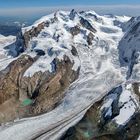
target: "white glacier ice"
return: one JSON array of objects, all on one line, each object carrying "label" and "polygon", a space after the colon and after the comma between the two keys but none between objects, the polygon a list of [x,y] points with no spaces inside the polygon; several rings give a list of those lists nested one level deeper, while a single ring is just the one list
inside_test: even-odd
[{"label": "white glacier ice", "polygon": [[[47,52],[48,47],[52,47],[56,51],[60,51],[59,55],[54,54],[50,56],[46,53],[46,55],[41,57],[25,72],[24,76],[31,76],[38,71],[42,71],[51,70],[50,63],[52,62],[53,58],[57,57],[61,60],[63,55],[68,55],[75,64],[73,68],[76,70],[80,65],[80,71],[79,78],[73,83],[70,86],[66,92],[66,95],[61,104],[52,111],[39,116],[17,120],[13,123],[8,123],[0,127],[0,140],[28,140],[36,138],[43,140],[56,140],[69,128],[78,122],[83,116],[86,112],[94,103],[102,98],[114,87],[126,82],[126,77],[127,67],[121,68],[120,66],[118,50],[118,44],[124,34],[120,25],[115,25],[114,22],[117,21],[124,23],[130,19],[130,17],[120,17],[101,16],[94,13],[96,12],[89,11],[94,15],[96,15],[99,20],[96,21],[92,16],[87,16],[85,11],[83,15],[79,13],[72,22],[69,18],[69,12],[59,11],[57,14],[59,21],[47,28],[44,28],[41,33],[30,41],[29,46],[25,53],[30,54],[30,50],[33,42],[38,42],[36,48],[42,49],[43,51]],[[73,37],[71,35],[64,27],[72,27],[79,24],[79,17],[82,16],[90,21],[92,25],[97,31],[92,45],[88,47],[87,43],[84,37],[84,33],[80,33],[80,34]],[[48,20],[54,16],[53,14],[42,18],[36,22],[33,26],[36,26],[43,21]],[[73,44],[77,50],[78,54],[78,58],[73,56],[69,53]],[[54,33],[58,33],[63,35],[57,43],[53,37]],[[23,33],[31,29],[33,27],[31,26],[23,29]],[[125,121],[119,118],[116,118],[119,124]],[[88,35],[89,31],[83,27],[81,27]],[[42,35],[45,31],[47,37],[43,37]],[[38,67],[41,63],[43,67]],[[124,94],[130,94],[128,92],[121,95],[124,96]],[[62,47],[64,45],[66,49]],[[123,97],[120,99],[124,99]]]}]

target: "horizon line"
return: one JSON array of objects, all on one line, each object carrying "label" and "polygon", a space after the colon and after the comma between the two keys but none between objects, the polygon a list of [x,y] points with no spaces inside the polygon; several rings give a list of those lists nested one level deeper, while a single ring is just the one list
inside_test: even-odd
[{"label": "horizon line", "polygon": [[[79,5],[59,6],[44,6],[34,7],[36,6],[30,7],[18,7],[12,8],[14,7],[8,8],[0,8],[0,16],[6,15],[7,16],[19,16],[19,15],[23,16],[26,15],[24,16],[32,15],[36,13],[36,14],[40,14],[44,12],[45,14],[46,12],[50,13],[54,12],[58,10],[70,11],[72,9],[76,9],[78,11],[82,10],[85,11],[92,10],[100,14],[101,13],[105,12],[105,13],[113,11],[111,12],[121,14],[125,13],[123,14],[126,15],[124,14],[128,12],[128,14],[134,15],[138,16],[137,12],[138,12],[140,13],[140,4],[138,5],[123,4],[119,4],[115,5],[113,4],[110,4],[106,5]],[[130,10],[135,10],[136,12],[132,11]]]}]

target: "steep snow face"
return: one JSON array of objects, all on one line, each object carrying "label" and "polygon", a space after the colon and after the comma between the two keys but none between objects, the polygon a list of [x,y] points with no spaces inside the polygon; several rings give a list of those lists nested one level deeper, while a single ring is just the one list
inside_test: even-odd
[{"label": "steep snow face", "polygon": [[[139,78],[139,74],[138,69],[137,70],[139,64],[139,60],[140,56],[139,57],[140,51],[140,34],[139,36],[140,28],[140,17],[136,17],[138,18],[131,18],[131,19],[126,25],[127,28],[128,26],[128,29],[125,34],[123,38],[121,40],[118,47],[119,51],[119,54],[121,66],[126,66],[128,67],[127,78],[137,79]],[[134,72],[132,71],[133,69],[134,66]],[[132,77],[131,75],[132,73]]]},{"label": "steep snow face", "polygon": [[2,35],[0,35],[0,42],[1,48],[13,43],[15,41],[15,37],[13,36],[8,36],[6,37]]},{"label": "steep snow face", "polygon": [[[96,57],[94,62],[92,63],[93,67],[95,67],[93,72],[97,72],[100,68],[101,71],[107,69],[107,65],[112,68],[113,68],[112,63],[110,66],[111,61],[115,61],[113,63],[115,66],[117,62],[117,51],[116,46],[120,39],[123,35],[122,29],[118,26],[114,25],[117,20],[120,24],[127,21],[130,18],[122,17],[117,17],[117,16],[113,18],[106,16],[100,16],[96,14],[97,13],[91,11],[78,13],[74,11],[73,10],[70,14],[69,12],[60,11],[55,13],[48,16],[46,16],[42,18],[33,24],[32,26],[24,28],[22,31],[24,33],[28,31],[42,23],[47,23],[47,24],[37,36],[38,37],[34,37],[29,41],[28,46],[28,50],[27,48],[26,53],[32,56],[34,56],[38,50],[40,50],[45,54],[39,58],[36,63],[35,63],[25,72],[24,76],[31,76],[36,72],[41,71],[43,72],[48,70],[52,73],[52,61],[56,58],[62,60],[64,55],[67,55],[74,64],[73,68],[75,71],[79,67],[81,66],[80,61],[77,56],[73,56],[71,53],[72,47],[73,46],[78,46],[86,48],[90,48],[93,53],[92,57]],[[73,36],[70,31],[74,26],[78,26],[80,29],[80,33],[77,33],[79,34]],[[94,39],[92,41],[92,45],[88,45],[87,38],[89,33],[91,33],[94,35]],[[91,57],[87,58],[91,60]],[[102,60],[105,56],[105,59],[101,61]]]},{"label": "steep snow face", "polygon": [[[132,86],[132,84],[125,84],[120,86],[116,88],[115,87],[112,91],[111,90],[107,96],[104,100],[103,106],[101,107],[101,111],[104,112],[104,118],[109,119],[113,119],[110,121],[114,121],[119,125],[123,125],[127,124],[127,122],[131,119],[133,115],[135,115],[140,108],[139,105],[139,99],[136,94],[135,95]],[[116,113],[117,112],[119,113]]]},{"label": "steep snow face", "polygon": [[[80,120],[91,105],[105,96],[110,90],[126,80],[126,69],[121,68],[119,60],[118,47],[119,42],[124,34],[120,25],[114,23],[117,21],[121,21],[120,17],[114,18],[106,16],[101,16],[92,11],[86,12],[82,12],[78,13],[73,10],[71,13],[62,11],[44,17],[39,20],[33,25],[29,27],[23,29],[23,33],[24,33],[30,30],[34,27],[37,27],[40,23],[45,22],[49,22],[49,26],[45,26],[37,36],[30,39],[28,47],[24,53],[33,56],[33,57],[37,55],[38,50],[41,50],[42,54],[36,62],[25,72],[24,76],[32,76],[35,72],[48,70],[52,73],[52,68],[51,64],[55,57],[62,61],[64,55],[67,55],[74,64],[73,69],[76,70],[80,65],[80,72],[78,80],[73,83],[66,92],[66,96],[65,97],[60,105],[50,112],[36,117],[30,118],[26,118],[4,127],[1,127],[0,138],[7,140],[9,139],[14,140],[18,140],[33,139],[36,137],[40,137],[37,139],[42,139],[53,140],[58,139],[68,128],[72,126]],[[80,32],[73,36],[70,32],[70,28],[77,26],[80,28]],[[89,33],[93,33],[94,37],[91,45],[88,44],[87,39]],[[73,45],[77,50],[79,56],[74,56],[71,52]],[[122,22],[119,22],[119,24],[126,22],[129,18],[125,18]]]},{"label": "steep snow face", "polygon": [[2,35],[0,35],[0,70],[5,69],[3,68],[7,68],[6,67],[9,63],[13,61],[13,57],[9,54],[9,50],[13,51],[12,50],[14,45],[14,43],[16,39],[16,37],[14,36],[8,36],[6,37]]},{"label": "steep snow face", "polygon": [[138,97],[136,97],[136,95],[132,93],[132,89],[124,89],[121,95],[120,94],[119,104],[120,108],[120,112],[119,115],[114,118],[117,124],[122,125],[123,125],[128,122],[131,118],[136,112],[136,111],[140,109],[139,104]]}]

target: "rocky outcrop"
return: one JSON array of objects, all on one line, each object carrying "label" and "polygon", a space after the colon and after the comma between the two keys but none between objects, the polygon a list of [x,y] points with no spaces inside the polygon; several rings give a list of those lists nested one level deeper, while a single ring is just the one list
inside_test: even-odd
[{"label": "rocky outcrop", "polygon": [[[132,27],[135,23],[136,22],[136,18],[135,17],[131,17],[129,21],[122,26],[122,28],[124,31],[128,31],[127,30],[132,28]],[[137,17],[138,19],[140,18],[138,17]]]},{"label": "rocky outcrop", "polygon": [[69,16],[71,20],[75,20],[74,19],[77,13],[73,8],[72,11],[71,11]]},{"label": "rocky outcrop", "polygon": [[88,45],[92,45],[92,42],[94,38],[94,35],[90,32],[87,37],[87,41]]},{"label": "rocky outcrop", "polygon": [[[25,41],[21,30],[17,35],[16,38],[15,47],[16,45],[15,50],[16,54],[15,54],[14,58],[15,57],[24,52],[27,47],[25,45]],[[27,41],[26,40],[26,42],[27,42]]]},{"label": "rocky outcrop", "polygon": [[133,68],[139,63],[140,53],[139,55],[140,49],[139,44],[140,46],[139,40],[140,34],[139,36],[140,28],[140,17],[136,17],[138,18],[133,18],[126,24],[130,24],[129,31],[128,29],[124,36],[119,43],[118,47],[119,53],[119,58],[121,66],[128,66],[127,79],[131,77],[132,75]]},{"label": "rocky outcrop", "polygon": [[[135,78],[130,80],[125,79],[127,67],[122,69],[118,60],[118,51],[117,46],[123,34],[120,24],[121,17],[108,16],[103,17],[91,11],[78,13],[72,10],[70,14],[67,12],[59,11],[47,17],[43,17],[31,26],[23,29],[17,37],[16,44],[11,47],[3,45],[0,68],[5,70],[0,71],[0,124],[22,118],[38,115],[30,119],[26,118],[15,123],[5,124],[1,127],[1,131],[0,135],[1,139],[7,139],[12,138],[13,140],[17,139],[59,139],[64,134],[62,140],[68,139],[73,140],[135,140],[139,136],[140,126],[139,87],[139,83],[127,84],[131,81],[140,81]],[[131,67],[139,61],[138,56],[139,49],[132,45],[136,43],[131,42],[131,37],[136,39],[139,31],[139,25],[136,24],[134,31],[128,31],[130,38],[126,36],[123,40],[133,43],[131,44],[127,43],[119,48],[126,48],[122,51],[122,59]],[[7,54],[7,50],[14,51],[15,46],[17,54],[12,57]],[[139,75],[139,67],[137,64],[137,72],[130,69],[130,73]],[[81,69],[79,79],[75,81],[78,77],[80,67]],[[128,46],[132,49],[132,58],[130,52]],[[43,113],[47,113],[45,115],[37,116]],[[106,92],[112,88],[114,88],[108,93]],[[119,83],[124,83],[116,87]],[[72,126],[72,127],[67,132],[67,129]],[[25,133],[21,134],[25,129]],[[128,57],[125,57],[125,52]],[[96,29],[98,32],[96,35]],[[75,82],[71,84],[74,80]],[[73,126],[76,122],[77,124]]]},{"label": "rocky outcrop", "polygon": [[[135,113],[130,117],[126,123],[122,124],[121,125],[117,123],[118,116],[120,115],[122,106],[125,106],[124,109],[127,106],[125,105],[132,101],[130,100],[132,99],[134,103],[134,104],[138,104],[133,99],[133,97],[131,98],[123,104],[122,103],[122,92],[125,92],[125,98],[128,98],[127,92],[123,91],[122,86],[119,86],[110,91],[103,99],[95,103],[87,112],[83,119],[76,125],[68,130],[65,135],[60,139],[65,140],[137,140],[137,139],[139,135],[140,127],[140,111],[138,105],[135,106]],[[138,97],[140,97],[138,89],[138,83],[134,83],[131,88]],[[124,110],[123,113],[128,113],[128,112]],[[130,107],[132,104],[131,102]]]},{"label": "rocky outcrop", "polygon": [[33,58],[27,55],[23,55],[14,61],[4,70],[0,72],[0,123],[1,123],[13,120],[17,118],[32,116],[36,115],[41,114],[50,110],[57,106],[64,96],[64,92],[67,87],[78,77],[78,71],[73,71],[72,68],[73,64],[67,56],[64,56],[64,60],[60,62],[59,60],[55,59],[54,58],[55,72],[51,73],[47,71],[43,73],[39,72],[35,73],[32,77],[24,77],[24,72],[39,58],[38,54],[35,58]]},{"label": "rocky outcrop", "polygon": [[25,47],[26,49],[28,45],[28,41],[29,42],[31,38],[35,37],[39,36],[38,35],[45,26],[45,22],[43,22],[37,25],[39,26],[36,27],[32,27],[32,29],[24,33],[23,37],[25,42]]},{"label": "rocky outcrop", "polygon": [[81,29],[80,28],[79,26],[74,26],[76,27],[71,27],[70,29],[70,33],[74,36],[79,34]]},{"label": "rocky outcrop", "polygon": [[75,47],[73,45],[71,51],[71,52],[73,56],[78,56],[78,53]]},{"label": "rocky outcrop", "polygon": [[[46,112],[51,110],[59,104],[63,98],[65,89],[77,78],[79,73],[79,69],[76,71],[72,70],[74,63],[70,60],[68,56],[63,55],[63,61],[56,58],[51,62],[52,68],[52,72],[47,71],[43,72],[39,71],[33,74],[33,76],[29,77],[24,76],[24,73],[42,56],[46,55],[46,52],[40,49],[35,49],[36,55],[34,58],[27,54],[22,55],[9,64],[6,69],[0,71],[0,124],[9,121],[13,121],[14,119],[32,116],[38,115]],[[18,36],[15,44],[16,48],[15,48],[17,53],[14,57],[18,56],[20,54],[25,51],[28,46],[29,41],[34,37],[37,37],[38,35],[45,26],[49,26],[48,22],[44,23],[44,22],[35,27],[30,30],[24,33],[24,35],[20,32]],[[78,55],[76,48],[72,46],[71,54],[77,57]],[[49,51],[48,54],[49,56]]]},{"label": "rocky outcrop", "polygon": [[81,16],[80,22],[82,26],[94,33],[96,33],[97,32],[95,28],[94,29],[90,22],[82,17]]},{"label": "rocky outcrop", "polygon": [[[79,34],[80,34],[81,30],[82,31],[80,27],[77,25],[75,26],[70,28],[70,33],[71,33],[73,37]],[[86,35],[87,40],[86,38],[88,45],[92,45],[92,41],[93,41],[95,36],[94,35],[91,31],[88,35]]]},{"label": "rocky outcrop", "polygon": [[22,31],[19,32],[17,36],[17,38],[15,44],[16,48],[15,46],[16,55],[14,56],[17,56],[23,52],[28,48],[28,44],[30,40],[34,37],[37,37],[39,33],[40,33],[42,29],[44,29],[45,26],[49,27],[47,26],[49,26],[49,22],[47,21],[48,22],[43,22],[37,25],[39,26],[35,27],[32,27],[32,29],[28,31],[26,31],[23,35]]}]

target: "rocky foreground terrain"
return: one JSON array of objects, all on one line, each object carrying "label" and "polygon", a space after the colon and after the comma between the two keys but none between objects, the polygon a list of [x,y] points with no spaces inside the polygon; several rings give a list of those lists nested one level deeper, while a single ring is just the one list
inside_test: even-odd
[{"label": "rocky foreground terrain", "polygon": [[87,11],[77,12],[73,9],[71,12],[59,11],[41,18],[32,25],[21,29],[17,36],[6,36],[0,35],[0,139],[5,140],[30,140],[34,139],[39,140],[124,140],[138,140],[140,133],[140,74],[139,70],[140,66],[140,17],[134,17],[119,16],[107,15],[101,16],[92,11]]}]

